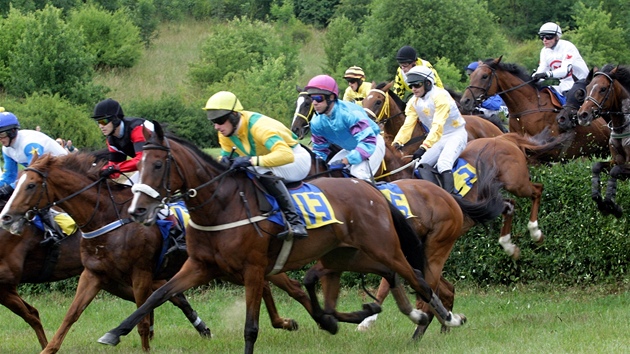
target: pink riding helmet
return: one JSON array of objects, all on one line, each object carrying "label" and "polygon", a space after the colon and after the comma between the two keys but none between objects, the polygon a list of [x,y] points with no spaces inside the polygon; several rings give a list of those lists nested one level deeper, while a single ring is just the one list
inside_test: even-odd
[{"label": "pink riding helmet", "polygon": [[327,95],[334,94],[338,97],[339,96],[338,92],[339,92],[337,83],[331,76],[325,75],[317,75],[310,80],[305,89],[309,94],[322,94]]}]

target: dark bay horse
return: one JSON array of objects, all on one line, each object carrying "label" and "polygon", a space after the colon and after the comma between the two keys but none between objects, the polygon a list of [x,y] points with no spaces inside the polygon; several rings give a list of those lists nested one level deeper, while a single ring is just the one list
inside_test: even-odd
[{"label": "dark bay horse", "polygon": [[[167,259],[166,266],[156,269],[162,246],[162,236],[157,226],[149,228],[130,221],[125,207],[131,199],[132,194],[129,187],[100,179],[98,174],[105,161],[95,164],[94,155],[80,153],[56,157],[47,154],[39,158],[35,157],[17,182],[16,189],[0,215],[4,227],[17,234],[22,230],[26,221],[34,211],[58,205],[71,215],[84,234],[76,251],[80,254],[84,268],[80,276],[75,297],[62,323],[52,339],[42,352],[47,353],[57,352],[70,328],[101,289],[123,298],[134,301],[139,307],[155,289],[164,283],[164,279],[174,275],[183,262],[182,256]],[[182,310],[187,318],[202,336],[210,336],[210,331],[205,324],[197,315],[183,295],[177,294],[170,301]],[[138,328],[144,350],[148,350],[152,331],[150,327],[152,320],[148,315]]]},{"label": "dark bay horse", "polygon": [[[366,182],[354,179],[320,178],[311,183],[324,193],[314,193],[318,217],[330,216],[336,221],[321,227],[309,229],[309,238],[302,240],[283,242],[274,237],[283,228],[261,214],[253,185],[245,173],[228,169],[190,143],[174,137],[165,137],[160,126],[156,122],[154,135],[144,149],[144,156],[140,166],[140,183],[133,186],[136,193],[130,209],[137,222],[150,223],[155,221],[156,210],[164,199],[183,197],[188,206],[191,220],[187,228],[187,242],[189,246],[189,257],[180,271],[119,326],[100,338],[99,342],[114,345],[135,326],[137,321],[174,294],[219,277],[228,277],[246,287],[245,353],[252,353],[258,335],[261,288],[266,275],[300,268],[311,261],[319,259],[325,268],[335,271],[369,271],[384,277],[393,285],[397,274],[428,303],[440,322],[448,326],[460,326],[466,318],[447,311],[419,272],[425,268],[423,245],[400,211],[387,201],[381,192]],[[316,298],[312,298],[314,319],[326,328],[315,308],[320,307]],[[369,266],[352,260],[362,254],[370,262]],[[290,248],[289,252],[283,252],[282,248]],[[420,319],[411,319],[418,324]],[[180,190],[176,196],[171,193]]]},{"label": "dark bay horse", "polygon": [[[368,95],[364,100],[368,101],[362,105],[370,117],[376,121],[383,129],[385,136],[385,140],[391,142],[404,123],[405,117],[405,103],[395,94],[391,90],[393,82],[388,83],[381,83],[372,87],[376,87],[369,91]],[[472,115],[463,115],[466,125],[469,141],[479,138],[500,136],[502,133],[500,129],[491,122],[478,116]],[[402,152],[409,155],[416,151],[426,136],[426,132],[423,131],[421,125],[417,124],[412,135],[413,139],[404,145]]]},{"label": "dark bay horse", "polygon": [[20,235],[14,235],[4,229],[0,230],[0,282],[0,303],[19,316],[32,327],[35,332],[40,345],[43,350],[48,343],[39,315],[38,310],[24,300],[17,292],[17,285],[25,283],[43,283],[57,281],[70,278],[79,275],[83,269],[79,252],[79,243],[81,232],[77,231],[55,243],[42,244],[45,232],[30,223],[24,227],[24,232]]},{"label": "dark bay horse", "polygon": [[[460,156],[472,166],[478,165],[477,161],[482,160],[490,164],[495,164],[498,168],[498,172],[495,178],[503,184],[503,188],[515,196],[528,198],[532,199],[532,204],[528,226],[532,240],[538,243],[543,242],[544,237],[538,226],[537,218],[543,189],[542,184],[531,182],[528,166],[527,155],[537,157],[557,148],[567,136],[560,137],[544,144],[531,138],[525,138],[515,133],[507,133],[491,138],[480,138],[470,141]],[[370,109],[379,115],[387,146],[391,145],[393,138],[404,121],[404,114],[400,114],[400,105],[394,102],[394,95],[385,95],[386,91],[382,93],[374,92],[363,100],[364,108]],[[506,253],[514,259],[518,259],[520,255],[520,248],[511,241],[512,222],[514,211],[514,200],[506,199],[506,207],[503,214],[504,220],[499,241]],[[417,124],[411,139],[419,146],[427,133],[421,125]],[[398,178],[413,178],[413,169],[407,169],[391,177]],[[398,154],[398,158],[403,158],[402,162],[387,162],[394,169],[401,164],[405,164],[408,160]],[[477,198],[474,186],[465,198],[473,201]],[[404,149],[403,154],[415,151],[416,145],[408,150]],[[470,228],[474,223],[470,222],[466,225]],[[385,105],[390,108],[384,110]]]},{"label": "dark bay horse", "polygon": [[[514,132],[522,135],[534,136],[542,132],[545,128],[549,129],[553,138],[561,133],[556,118],[561,106],[554,103],[555,98],[548,89],[540,91],[525,69],[515,64],[501,63],[501,57],[494,59],[486,59],[470,76],[470,83],[463,95],[461,102],[463,107],[470,109],[488,97],[499,94],[506,104],[510,112],[509,119],[510,132]],[[565,158],[573,159],[580,156],[601,155],[607,152],[608,130],[603,119],[588,127],[580,126],[575,128],[575,139],[564,139],[566,143],[542,157],[546,161],[558,161]]]},{"label": "dark bay horse", "polygon": [[[595,118],[600,117],[604,118],[611,130],[609,141],[609,145],[612,158],[610,161],[593,163],[592,172],[592,198],[597,204],[600,211],[605,215],[612,214],[618,218],[622,216],[623,212],[622,208],[616,203],[615,198],[618,179],[626,180],[630,175],[630,120],[628,114],[630,107],[624,107],[624,100],[630,99],[630,68],[623,66],[617,66],[607,65],[600,71],[594,73],[586,89],[587,97],[577,113],[579,124],[587,126],[592,123]],[[605,196],[601,198],[601,172],[609,173],[610,177],[608,181]]]}]

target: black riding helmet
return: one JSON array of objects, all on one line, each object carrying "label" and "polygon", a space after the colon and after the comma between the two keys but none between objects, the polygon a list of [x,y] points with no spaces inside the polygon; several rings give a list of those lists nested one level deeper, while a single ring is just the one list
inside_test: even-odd
[{"label": "black riding helmet", "polygon": [[404,46],[398,50],[396,57],[397,62],[400,63],[410,63],[414,62],[418,59],[416,50],[413,47],[409,46]]},{"label": "black riding helmet", "polygon": [[100,102],[95,106],[94,111],[92,117],[94,120],[107,119],[112,122],[115,128],[119,126],[124,115],[122,108],[118,102],[110,98],[109,98]]}]

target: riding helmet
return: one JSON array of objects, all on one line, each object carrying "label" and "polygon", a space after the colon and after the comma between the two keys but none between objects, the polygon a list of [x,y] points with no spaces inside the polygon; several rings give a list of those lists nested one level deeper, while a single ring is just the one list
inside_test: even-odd
[{"label": "riding helmet", "polygon": [[100,102],[95,106],[94,111],[92,118],[96,120],[107,119],[111,121],[116,128],[120,123],[122,118],[124,118],[124,113],[119,103],[115,100],[109,98]]},{"label": "riding helmet", "polygon": [[558,36],[559,39],[562,35],[562,31],[559,25],[553,22],[547,22],[541,26],[539,31],[538,34],[539,35],[549,34]]},{"label": "riding helmet", "polygon": [[339,96],[339,92],[337,83],[331,76],[325,75],[317,75],[311,79],[305,88],[308,94],[320,94],[329,95],[333,94],[337,97]]},{"label": "riding helmet", "polygon": [[[211,96],[203,109],[207,111],[208,119],[211,121],[225,116],[233,112],[242,112],[244,109],[241,103],[234,93],[227,91],[220,91]],[[238,117],[230,120],[235,127],[238,121],[237,119],[241,115],[232,115]]]},{"label": "riding helmet", "polygon": [[404,46],[398,50],[396,57],[397,62],[400,63],[410,63],[415,62],[418,58],[416,50],[413,47],[409,46]]}]

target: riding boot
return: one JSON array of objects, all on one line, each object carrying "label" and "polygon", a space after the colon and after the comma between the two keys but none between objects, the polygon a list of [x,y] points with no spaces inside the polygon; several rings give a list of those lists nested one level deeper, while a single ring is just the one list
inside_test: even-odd
[{"label": "riding boot", "polygon": [[444,189],[448,192],[454,195],[457,195],[458,193],[454,186],[454,179],[453,174],[451,170],[449,170],[441,173],[442,185],[443,189]]},{"label": "riding boot", "polygon": [[433,171],[434,171],[429,165],[425,164],[421,164],[417,169],[416,172],[419,179],[421,179],[434,183],[434,184],[439,185],[439,183]]},{"label": "riding boot", "polygon": [[282,240],[285,240],[292,236],[293,238],[300,239],[306,238],[308,236],[306,227],[297,213],[289,193],[282,180],[272,176],[261,176],[259,179],[267,190],[276,200],[285,217],[288,224],[288,230],[279,233],[277,237]]},{"label": "riding boot", "polygon": [[508,131],[500,118],[497,114],[491,114],[488,118],[487,116],[487,120],[491,122],[499,128],[502,132],[503,133],[507,133]]},{"label": "riding boot", "polygon": [[173,213],[163,219],[169,221],[173,224],[169,230],[169,241],[171,245],[167,251],[166,250],[166,255],[176,251],[188,252],[187,251],[185,240],[185,234],[178,221]]},{"label": "riding boot", "polygon": [[64,234],[60,227],[54,219],[54,211],[50,210],[46,210],[39,214],[45,229],[44,238],[40,243],[43,244],[55,243],[59,241],[64,238]]}]

